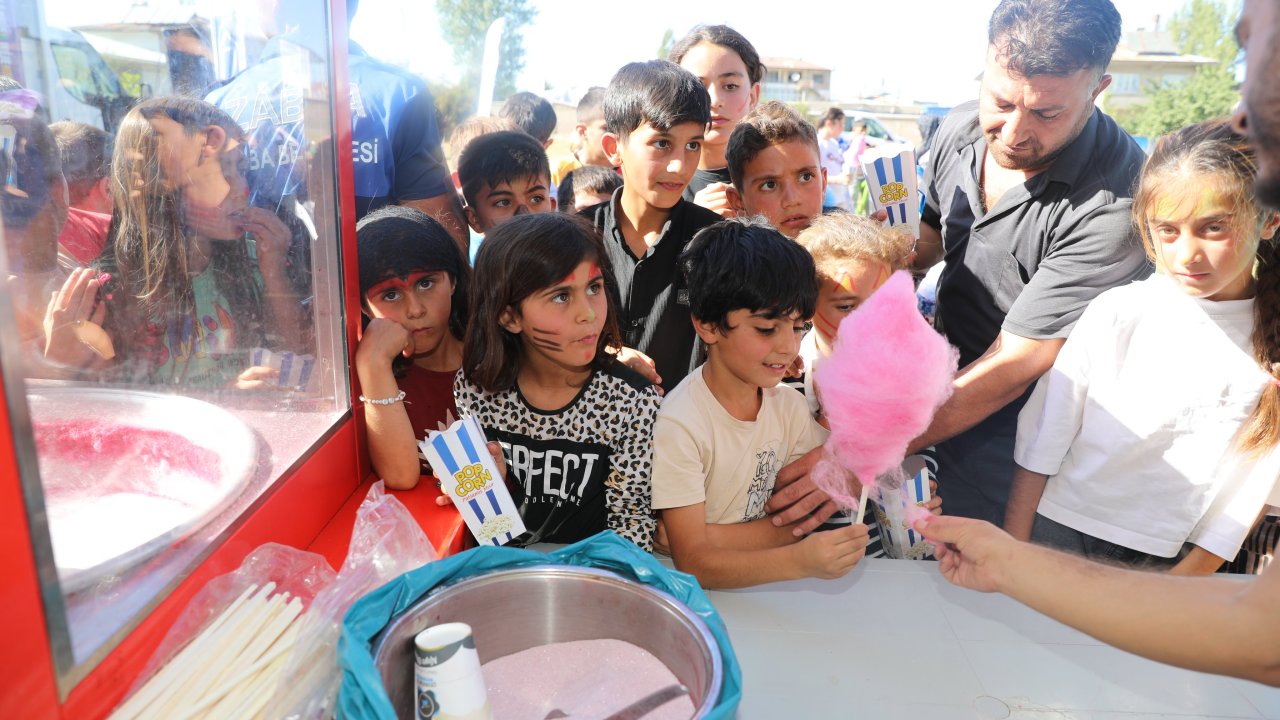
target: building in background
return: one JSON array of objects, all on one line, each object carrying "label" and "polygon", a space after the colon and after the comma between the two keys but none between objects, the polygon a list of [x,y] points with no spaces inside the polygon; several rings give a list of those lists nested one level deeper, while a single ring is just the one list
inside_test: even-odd
[{"label": "building in background", "polygon": [[1141,29],[1126,34],[1117,48],[1108,69],[1113,78],[1112,83],[1098,99],[1098,103],[1112,113],[1140,106],[1149,101],[1144,93],[1149,87],[1183,82],[1200,67],[1218,64],[1213,58],[1179,53],[1172,34],[1166,31]]},{"label": "building in background", "polygon": [[766,69],[762,85],[761,99],[788,102],[806,102],[831,100],[831,69],[799,59],[782,57],[760,57]]}]

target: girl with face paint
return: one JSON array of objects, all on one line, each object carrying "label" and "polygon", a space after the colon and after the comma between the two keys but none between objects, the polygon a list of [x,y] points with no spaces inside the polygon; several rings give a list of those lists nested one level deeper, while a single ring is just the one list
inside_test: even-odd
[{"label": "girl with face paint", "polygon": [[1251,193],[1257,170],[1255,150],[1222,119],[1176,130],[1157,141],[1133,200],[1133,218],[1157,272],[1151,278],[1104,292],[1083,313],[1050,371],[1038,383],[1020,415],[1015,449],[1016,471],[1005,524],[1012,535],[1086,555],[1177,574],[1209,574],[1234,555],[1268,499],[1280,468],[1280,427],[1274,419],[1280,414],[1280,284],[1272,266],[1277,262],[1276,234],[1280,216],[1259,206]]},{"label": "girl with face paint", "polygon": [[585,220],[562,213],[520,215],[492,229],[477,256],[470,299],[473,313],[463,347],[462,370],[454,389],[459,412],[476,416],[488,438],[501,444],[514,497],[529,532],[517,542],[573,542],[609,528],[647,550],[651,547],[655,522],[650,507],[650,446],[659,398],[653,386],[614,358],[621,345],[614,309],[617,292],[599,236]]}]

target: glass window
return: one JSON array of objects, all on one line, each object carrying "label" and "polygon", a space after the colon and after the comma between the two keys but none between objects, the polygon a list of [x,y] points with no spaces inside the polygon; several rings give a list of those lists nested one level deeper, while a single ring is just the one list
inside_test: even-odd
[{"label": "glass window", "polygon": [[[323,0],[279,4],[275,17],[258,16],[256,2],[200,3],[163,0],[135,7],[122,18],[118,4],[100,10],[75,0],[11,5],[4,49],[14,83],[0,88],[0,177],[4,177],[3,226],[5,297],[0,299],[3,375],[15,428],[32,427],[32,437],[16,437],[36,552],[46,569],[45,603],[60,683],[64,692],[89,670],[232,529],[255,500],[314,446],[351,406],[340,295],[328,8]],[[123,90],[146,85],[153,96],[142,99]],[[77,29],[92,24],[97,50]],[[122,87],[117,68],[127,68],[132,81]]]},{"label": "glass window", "polygon": [[1136,73],[1118,73],[1113,76],[1113,82],[1111,88],[1111,92],[1116,95],[1139,95],[1142,91],[1141,76]]}]

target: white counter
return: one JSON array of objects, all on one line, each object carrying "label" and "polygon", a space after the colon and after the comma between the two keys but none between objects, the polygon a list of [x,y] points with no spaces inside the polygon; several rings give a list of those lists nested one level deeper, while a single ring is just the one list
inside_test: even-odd
[{"label": "white counter", "polygon": [[1280,718],[1280,690],[1250,682],[1175,669],[1116,650],[1003,596],[977,593],[952,586],[937,572],[937,563],[867,559],[842,580],[777,583],[745,590],[708,592],[728,627],[743,672],[744,694],[739,717],[775,720],[837,718],[876,720],[932,720],[1013,718],[1017,720],[1154,720],[1158,718]]}]

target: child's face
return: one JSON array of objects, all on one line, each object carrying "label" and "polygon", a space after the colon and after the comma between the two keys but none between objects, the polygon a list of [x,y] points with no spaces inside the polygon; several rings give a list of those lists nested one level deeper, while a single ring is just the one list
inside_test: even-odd
[{"label": "child's face", "polygon": [[739,308],[728,314],[728,329],[721,329],[715,325],[695,319],[694,324],[698,335],[709,347],[707,363],[711,372],[721,380],[744,386],[763,388],[775,387],[782,379],[798,354],[800,341],[810,324],[796,314],[785,317],[768,318],[765,313]]},{"label": "child's face", "polygon": [[607,128],[602,115],[585,122],[576,124],[575,129],[583,148],[579,160],[585,165],[612,166],[602,146],[602,140]]},{"label": "child's face", "polygon": [[364,301],[370,317],[391,319],[410,332],[415,356],[433,353],[450,330],[448,326],[454,283],[447,272],[411,272],[406,278],[390,277],[365,292]]},{"label": "child's face", "polygon": [[793,239],[821,213],[825,190],[826,176],[816,149],[802,140],[790,140],[764,148],[743,167],[742,189],[730,188],[730,200],[743,215],[762,215],[779,231]]},{"label": "child's face", "polygon": [[575,191],[574,198],[574,211],[577,212],[589,207],[611,200],[612,196],[612,192],[597,192],[589,190]]},{"label": "child's face", "polygon": [[556,285],[534,293],[521,302],[517,312],[506,312],[499,321],[505,329],[522,336],[525,350],[529,358],[537,357],[563,368],[577,371],[586,368],[596,357],[599,338],[606,321],[608,308],[602,271],[596,262],[584,260],[571,273]]},{"label": "child's face", "polygon": [[466,207],[467,221],[477,233],[484,234],[494,227],[517,215],[529,213],[550,212],[556,210],[556,198],[548,191],[550,178],[525,177],[494,186],[482,182],[475,198],[475,205]]},{"label": "child's face", "polygon": [[708,145],[725,145],[737,124],[757,103],[760,90],[760,85],[751,83],[746,66],[739,55],[733,49],[707,42],[702,42],[690,49],[681,60],[680,65],[698,78],[710,94],[712,117],[706,132],[705,141]]},{"label": "child's face", "polygon": [[824,268],[821,274],[821,283],[813,325],[825,339],[831,340],[836,337],[840,322],[851,313],[877,289],[887,281],[891,274],[889,267],[879,261],[850,259],[841,262],[832,269]]},{"label": "child's face", "polygon": [[664,133],[646,122],[623,139],[612,133],[606,133],[603,143],[611,162],[621,169],[624,181],[624,195],[639,198],[653,208],[669,209],[675,205],[697,169],[705,128],[697,122],[686,122],[674,126]]},{"label": "child's face", "polygon": [[[1185,190],[1172,190],[1157,197],[1147,215],[1148,227],[1155,252],[1158,269],[1169,277],[1189,296],[1216,301],[1243,299],[1252,296],[1254,282],[1252,272],[1259,236],[1255,222],[1237,211],[1233,201],[1216,190],[1212,181],[1182,183]],[[1261,238],[1270,238],[1276,231],[1276,217],[1272,215],[1262,230]]]}]

